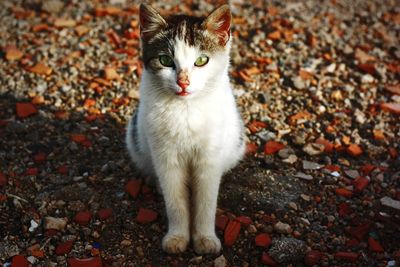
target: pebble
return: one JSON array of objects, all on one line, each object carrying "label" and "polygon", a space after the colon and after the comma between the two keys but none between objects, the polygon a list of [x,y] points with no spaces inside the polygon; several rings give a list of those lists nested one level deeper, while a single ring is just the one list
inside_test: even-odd
[{"label": "pebble", "polygon": [[214,260],[214,267],[226,267],[227,265],[227,261],[225,257],[223,256],[225,255],[222,255],[218,257]]},{"label": "pebble", "polygon": [[325,149],[325,146],[322,144],[312,143],[308,143],[303,147],[303,151],[308,154],[308,155],[313,156],[319,155],[323,153]]},{"label": "pebble", "polygon": [[44,217],[44,229],[49,230],[47,229],[52,229],[60,231],[64,230],[65,226],[66,228],[67,222],[68,222],[66,218]]},{"label": "pebble", "polygon": [[293,84],[295,88],[300,90],[305,89],[307,85],[306,84],[304,80],[299,76],[295,76],[297,77],[293,77],[292,80]]},{"label": "pebble", "polygon": [[294,177],[299,178],[305,180],[313,180],[313,176],[306,174],[302,172],[297,172],[294,176]]},{"label": "pebble", "polygon": [[277,222],[274,226],[275,231],[279,232],[277,233],[286,234],[290,234],[292,231],[292,229],[290,225],[279,221],[280,222]]},{"label": "pebble", "polygon": [[302,166],[304,170],[318,170],[322,168],[324,166],[319,164],[318,163],[305,160],[302,161]]},{"label": "pebble", "polygon": [[398,211],[400,211],[400,201],[396,200],[393,199],[387,196],[386,196],[380,199],[381,206],[382,205],[386,207],[394,209]]}]

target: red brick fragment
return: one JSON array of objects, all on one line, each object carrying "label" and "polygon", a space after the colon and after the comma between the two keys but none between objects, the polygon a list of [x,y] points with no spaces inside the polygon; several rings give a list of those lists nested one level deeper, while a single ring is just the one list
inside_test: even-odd
[{"label": "red brick fragment", "polygon": [[368,240],[369,247],[371,251],[378,253],[380,253],[384,252],[384,248],[382,246],[378,241],[371,237],[369,237]]},{"label": "red brick fragment", "polygon": [[30,167],[25,171],[25,175],[30,176],[34,176],[38,175],[39,171],[39,169],[35,167]]},{"label": "red brick fragment", "polygon": [[61,166],[60,165],[57,169],[57,172],[60,174],[67,175],[69,171],[69,170],[68,166],[64,165]]},{"label": "red brick fragment", "polygon": [[344,217],[342,216],[350,215],[352,211],[350,207],[347,203],[343,202],[344,203],[339,204],[339,209],[338,214],[339,212],[339,216]]},{"label": "red brick fragment", "polygon": [[140,191],[142,183],[143,182],[139,179],[133,179],[135,180],[130,180],[125,186],[125,190],[129,195],[135,199],[138,195]]},{"label": "red brick fragment", "polygon": [[391,158],[393,159],[397,158],[399,154],[397,150],[395,148],[391,147],[387,149],[389,150],[388,151]]},{"label": "red brick fragment", "polygon": [[375,166],[370,164],[366,164],[360,168],[360,173],[361,171],[362,175],[366,176],[370,174],[375,168]]},{"label": "red brick fragment", "polygon": [[351,239],[346,242],[346,246],[350,248],[353,247],[357,246],[360,242],[355,238],[353,238]]},{"label": "red brick fragment", "polygon": [[158,213],[152,210],[144,208],[140,208],[138,213],[135,219],[136,222],[143,224],[150,223],[156,220],[158,216]]},{"label": "red brick fragment", "polygon": [[247,143],[246,146],[246,154],[255,154],[257,152],[258,148],[257,144],[253,143]]},{"label": "red brick fragment", "polygon": [[305,255],[304,261],[307,266],[314,266],[319,264],[322,258],[323,254],[319,251],[315,250],[310,250],[312,251],[307,252],[306,257]]},{"label": "red brick fragment", "polygon": [[74,242],[75,241],[72,240],[68,241],[58,244],[55,251],[56,255],[61,255],[68,254],[72,249]]},{"label": "red brick fragment", "polygon": [[355,227],[353,227],[349,230],[348,231],[350,235],[356,238],[361,241],[364,237],[369,231],[371,227],[371,224],[368,222],[359,225]]},{"label": "red brick fragment", "polygon": [[255,245],[261,247],[267,247],[271,244],[271,240],[270,236],[266,233],[261,233],[255,237]]},{"label": "red brick fragment", "polygon": [[373,75],[374,75],[376,71],[375,64],[371,63],[360,63],[362,64],[358,64],[358,68],[365,73],[367,73]]},{"label": "red brick fragment", "polygon": [[6,176],[4,176],[6,175],[0,172],[0,186],[4,186],[7,185],[8,181]]},{"label": "red brick fragment", "polygon": [[29,267],[30,265],[29,261],[23,256],[21,255],[16,255],[12,258],[11,267]]},{"label": "red brick fragment", "polygon": [[105,220],[112,216],[113,212],[114,211],[110,208],[105,208],[98,211],[98,216],[100,220]]},{"label": "red brick fragment", "polygon": [[27,102],[16,103],[16,112],[18,117],[21,118],[25,118],[33,115],[37,113],[38,111],[36,107],[36,106],[31,103]]},{"label": "red brick fragment", "polygon": [[363,152],[362,148],[359,145],[355,144],[351,144],[346,148],[346,152],[350,155],[354,157],[356,157],[360,156]]},{"label": "red brick fragment", "polygon": [[254,120],[247,126],[250,131],[254,134],[267,127],[267,124],[261,121]]},{"label": "red brick fragment", "polygon": [[351,197],[352,195],[352,191],[349,190],[344,188],[337,188],[335,191],[336,194],[344,197]]},{"label": "red brick fragment", "polygon": [[285,147],[285,145],[281,143],[273,141],[268,141],[265,145],[264,150],[265,154],[270,155],[268,154],[273,154],[277,152]]},{"label": "red brick fragment", "polygon": [[398,103],[396,103],[392,102],[394,103],[383,103],[380,105],[382,110],[387,111],[391,113],[398,114],[400,114],[400,104]]},{"label": "red brick fragment", "polygon": [[225,229],[224,234],[224,245],[229,247],[233,245],[237,239],[240,232],[241,225],[240,222],[233,220],[229,222]]},{"label": "red brick fragment", "polygon": [[323,138],[318,138],[315,142],[315,143],[324,145],[324,152],[327,153],[332,153],[334,149],[334,144],[329,141]]},{"label": "red brick fragment", "polygon": [[252,222],[251,218],[247,216],[240,216],[234,219],[242,224],[242,225],[247,226],[251,224]]},{"label": "red brick fragment", "polygon": [[263,252],[261,260],[263,264],[266,264],[268,266],[275,267],[273,266],[278,266],[278,264],[267,252]]},{"label": "red brick fragment", "polygon": [[34,162],[38,164],[43,163],[47,160],[47,155],[43,152],[37,152],[39,153],[35,154],[33,158]]},{"label": "red brick fragment", "polygon": [[360,192],[364,190],[367,186],[369,184],[369,180],[366,178],[362,176],[360,176],[356,178],[353,183],[354,185],[354,187],[356,192]]},{"label": "red brick fragment", "polygon": [[350,252],[338,252],[334,254],[334,256],[336,259],[340,259],[352,262],[354,262],[358,260],[359,255],[358,253]]},{"label": "red brick fragment", "polygon": [[217,228],[223,231],[224,231],[227,224],[228,224],[229,218],[225,215],[220,215],[216,216],[216,218],[215,223]]},{"label": "red brick fragment", "polygon": [[100,257],[93,257],[91,258],[80,259],[76,258],[71,258],[67,259],[68,267],[102,267],[102,261]]},{"label": "red brick fragment", "polygon": [[93,214],[89,211],[82,211],[80,212],[79,212],[75,215],[74,220],[77,223],[81,225],[88,225],[91,219],[92,215]]}]

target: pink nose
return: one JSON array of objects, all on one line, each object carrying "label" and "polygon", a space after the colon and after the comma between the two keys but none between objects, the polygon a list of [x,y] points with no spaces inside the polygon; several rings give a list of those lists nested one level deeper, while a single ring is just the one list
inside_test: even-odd
[{"label": "pink nose", "polygon": [[177,83],[184,91],[190,84],[189,80],[177,80]]}]

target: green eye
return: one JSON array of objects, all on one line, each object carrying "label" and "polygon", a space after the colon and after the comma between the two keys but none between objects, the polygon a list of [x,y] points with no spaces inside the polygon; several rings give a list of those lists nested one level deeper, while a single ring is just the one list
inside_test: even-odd
[{"label": "green eye", "polygon": [[194,64],[195,66],[199,67],[203,66],[207,64],[209,60],[209,57],[205,55],[201,55],[201,56],[197,58]]},{"label": "green eye", "polygon": [[174,62],[172,58],[166,55],[161,55],[160,57],[159,55],[159,60],[162,65],[166,67],[172,67],[174,66]]}]

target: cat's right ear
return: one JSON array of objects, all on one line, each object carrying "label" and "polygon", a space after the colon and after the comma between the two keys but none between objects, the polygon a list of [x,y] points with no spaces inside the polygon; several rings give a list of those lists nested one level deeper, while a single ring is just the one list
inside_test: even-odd
[{"label": "cat's right ear", "polygon": [[163,17],[152,7],[147,4],[143,3],[140,5],[139,18],[140,24],[141,38],[145,41],[149,40],[152,37],[159,31],[167,26],[167,24]]}]

